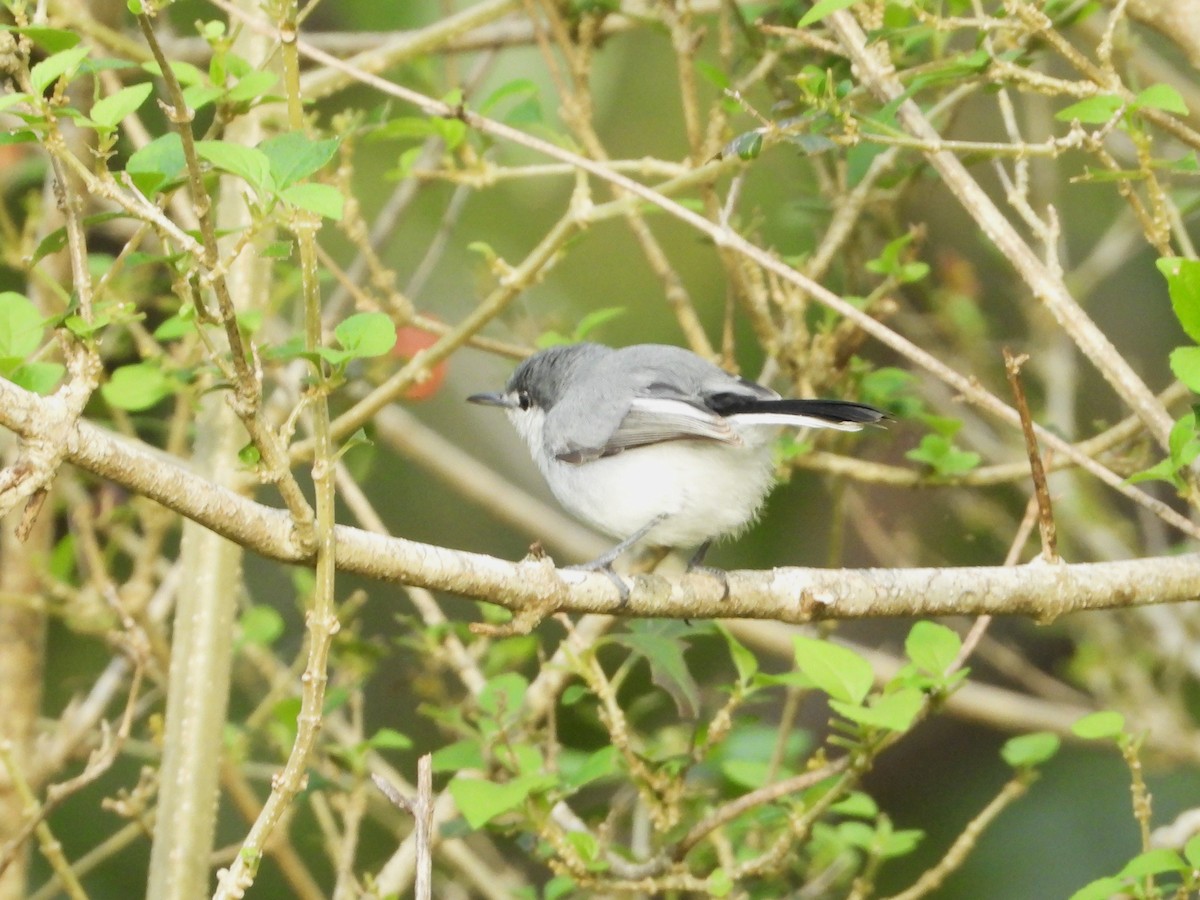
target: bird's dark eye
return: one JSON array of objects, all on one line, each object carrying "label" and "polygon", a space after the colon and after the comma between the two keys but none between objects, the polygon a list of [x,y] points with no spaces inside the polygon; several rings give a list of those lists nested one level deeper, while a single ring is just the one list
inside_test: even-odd
[{"label": "bird's dark eye", "polygon": [[520,390],[517,395],[517,400],[521,410],[528,410],[532,404],[532,399],[530,393],[526,390]]}]

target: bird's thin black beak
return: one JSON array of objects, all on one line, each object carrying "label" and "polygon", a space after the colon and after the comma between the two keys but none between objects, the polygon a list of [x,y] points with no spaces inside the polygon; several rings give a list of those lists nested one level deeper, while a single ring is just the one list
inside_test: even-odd
[{"label": "bird's thin black beak", "polygon": [[467,402],[483,405],[496,406],[506,408],[512,406],[511,402],[504,394],[497,392],[491,392],[487,393],[479,393],[472,395],[467,398]]}]

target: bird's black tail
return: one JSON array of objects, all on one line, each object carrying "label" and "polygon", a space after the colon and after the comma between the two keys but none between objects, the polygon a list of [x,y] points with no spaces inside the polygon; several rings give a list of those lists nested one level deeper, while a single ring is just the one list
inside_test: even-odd
[{"label": "bird's black tail", "polygon": [[745,414],[752,415],[756,414],[800,417],[827,422],[832,425],[853,423],[861,425],[877,424],[890,418],[888,414],[870,405],[849,401],[821,399],[759,399],[732,393],[719,393],[706,398],[708,407],[722,416]]}]

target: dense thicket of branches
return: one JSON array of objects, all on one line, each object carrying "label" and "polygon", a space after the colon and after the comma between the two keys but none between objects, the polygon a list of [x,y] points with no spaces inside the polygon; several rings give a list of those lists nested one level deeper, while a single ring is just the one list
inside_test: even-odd
[{"label": "dense thicket of branches", "polygon": [[[1195,250],[1200,5],[1193,0],[820,0],[817,4],[728,0],[491,0],[389,4],[134,0],[123,4],[5,1],[0,351],[0,897],[48,896],[597,896],[876,897],[1183,896],[1198,885],[1200,838],[1186,795],[1197,768],[1195,614],[1200,558],[1189,553],[1200,430],[1188,399],[1200,386],[1200,267]],[[606,577],[555,568],[596,555],[606,544],[555,509],[502,418],[462,404],[467,392],[498,388],[515,362],[539,346],[580,339],[677,343],[792,394],[856,398],[891,411],[887,433],[790,437],[777,448],[782,487],[759,527],[713,559],[731,569],[727,585],[666,559],[638,560],[627,605]]]}]

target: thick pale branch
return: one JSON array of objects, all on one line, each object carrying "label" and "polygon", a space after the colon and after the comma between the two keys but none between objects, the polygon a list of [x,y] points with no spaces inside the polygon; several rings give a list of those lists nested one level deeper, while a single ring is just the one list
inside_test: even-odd
[{"label": "thick pale branch", "polygon": [[[672,617],[746,617],[802,623],[820,619],[895,616],[1014,614],[1049,620],[1067,612],[1187,601],[1200,596],[1200,554],[1091,564],[1005,567],[839,570],[787,568],[761,572],[744,571],[728,573],[729,597],[722,599],[722,582],[704,573],[669,580],[658,576],[636,576],[630,601],[623,606],[612,583],[604,574],[556,570],[548,559],[527,559],[517,563],[338,526],[336,561],[339,569],[375,578],[480,598],[513,610],[525,624],[555,612],[596,613]],[[81,420],[65,436],[65,458],[76,465],[157,502],[270,559],[308,565],[315,561],[293,534],[293,520],[285,510],[268,507],[211,482],[174,459]],[[27,439],[39,437],[38,428],[56,428],[53,418],[36,414],[44,400],[0,378],[0,423]]]}]

